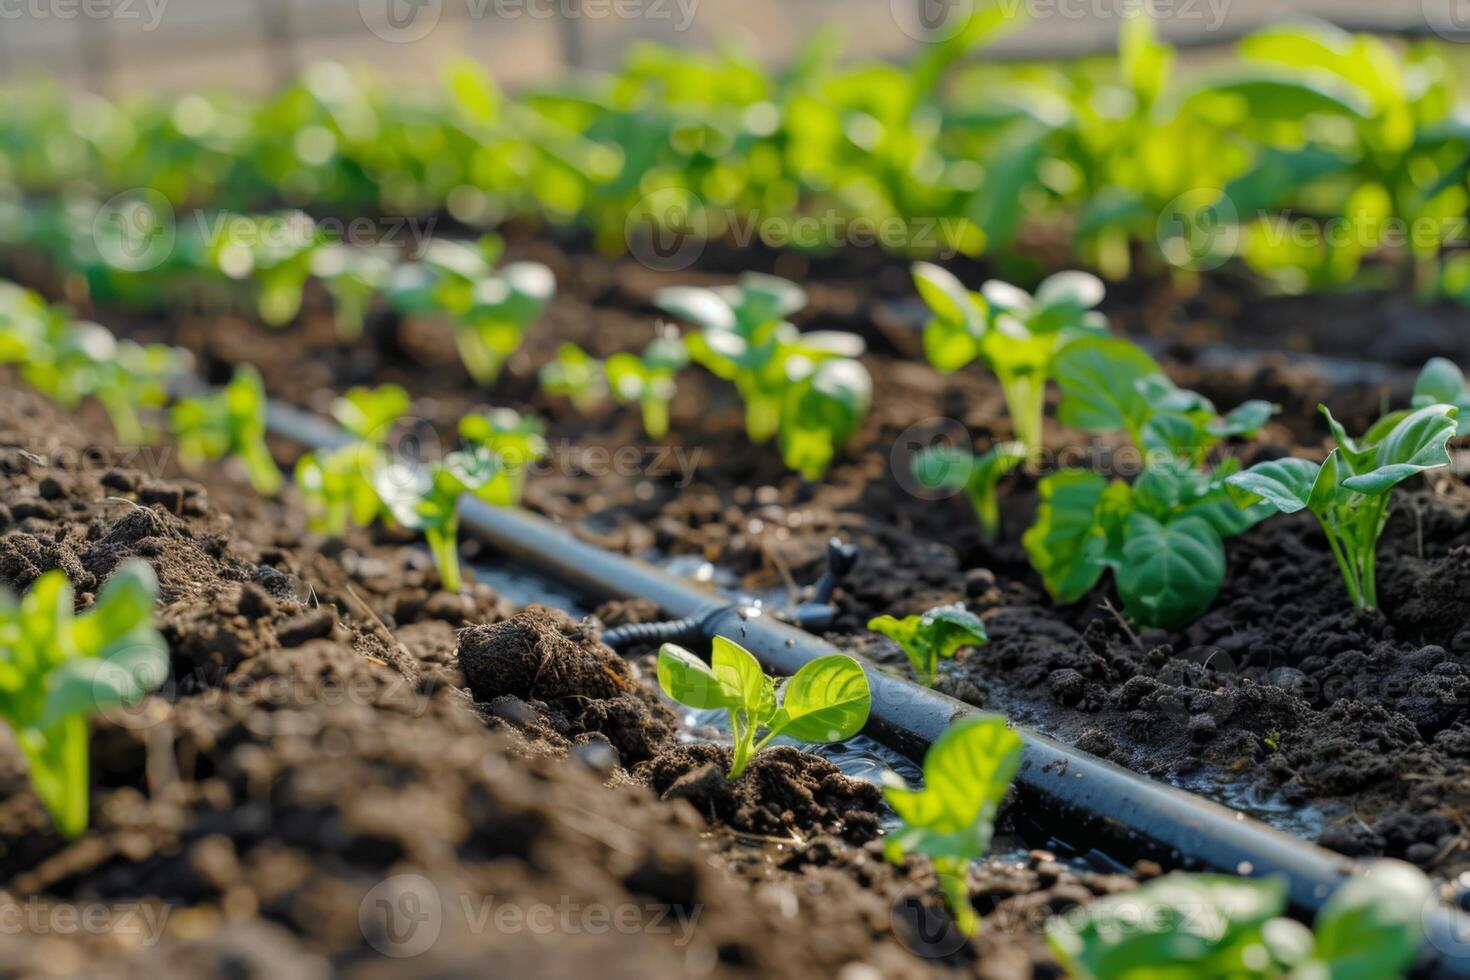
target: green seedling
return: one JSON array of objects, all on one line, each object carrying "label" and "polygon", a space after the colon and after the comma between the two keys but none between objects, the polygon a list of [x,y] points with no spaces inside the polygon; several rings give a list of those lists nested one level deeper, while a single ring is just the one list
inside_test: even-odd
[{"label": "green seedling", "polygon": [[1221,416],[1211,401],[1200,394],[1176,386],[1149,355],[1128,340],[1098,337],[1076,341],[1056,358],[1055,373],[1063,394],[1057,417],[1064,425],[1090,432],[1125,431],[1142,454],[1174,456],[1194,464],[1202,462],[1210,450],[1228,438],[1252,438],[1280,408],[1262,400],[1250,400]]},{"label": "green seedling", "polygon": [[913,477],[925,488],[935,491],[963,491],[971,502],[986,540],[994,541],[999,529],[1000,518],[997,488],[1001,480],[1027,458],[1026,446],[1019,442],[1000,443],[978,457],[967,450],[955,447],[941,446],[928,447],[916,454],[911,464]]},{"label": "green seedling", "polygon": [[806,294],[792,282],[769,276],[747,272],[736,285],[712,288],[668,287],[657,291],[653,300],[661,309],[701,327],[685,339],[692,359],[718,377],[734,383],[745,405],[747,435],[753,443],[764,443],[779,434],[791,387],[810,377],[821,362],[838,358],[857,358],[866,347],[858,335],[834,331],[814,331],[802,334],[786,318],[805,306]]},{"label": "green seedling", "polygon": [[540,386],[547,394],[570,399],[576,409],[584,415],[591,414],[609,392],[604,364],[573,343],[562,343],[558,348],[555,358],[543,365],[539,373]]},{"label": "green seedling", "polygon": [[871,699],[868,681],[862,668],[852,657],[836,654],[815,658],[793,676],[780,682],[764,674],[756,658],[732,640],[717,635],[714,639],[709,665],[679,645],[667,643],[661,647],[656,668],[663,692],[678,703],[697,709],[722,709],[728,712],[734,743],[729,779],[739,778],[752,758],[780,734],[804,742],[828,743],[842,741],[858,733],[867,722]]},{"label": "green seedling", "polygon": [[72,586],[61,570],[44,573],[19,603],[0,589],[0,716],[12,728],[29,770],[32,785],[63,836],[74,838],[86,831],[89,813],[89,762],[90,716],[134,700],[162,685],[168,674],[168,646],[153,625],[153,605],[159,588],[151,567],[136,559],[120,566],[100,591],[92,609],[75,616]]},{"label": "green seedling", "polygon": [[457,547],[459,520],[458,504],[461,496],[468,493],[493,503],[491,495],[500,497],[502,484],[497,481],[502,472],[502,464],[498,456],[483,448],[451,452],[444,459],[427,464],[395,463],[379,467],[374,478],[374,487],[395,523],[423,533],[445,590],[457,593],[463,587]]},{"label": "green seedling", "polygon": [[[858,360],[842,357],[812,363],[802,358],[794,358],[788,364],[788,376],[793,380],[787,390],[780,416],[779,442],[784,464],[810,482],[821,479],[841,446],[850,440],[867,416],[872,400],[872,381],[866,369]],[[809,373],[797,375],[809,367]]]},{"label": "green seedling", "polygon": [[475,246],[437,239],[425,244],[416,262],[401,265],[389,280],[387,292],[391,305],[402,314],[446,317],[453,326],[456,343],[463,365],[477,383],[486,387],[496,379],[506,359],[519,348],[527,326],[539,317],[555,292],[555,279],[545,266],[530,262],[512,263],[497,271],[493,268],[504,248],[498,236],[487,235]]},{"label": "green seedling", "polygon": [[884,853],[895,864],[907,854],[924,854],[930,857],[955,924],[967,935],[974,935],[981,925],[969,897],[967,869],[972,862],[984,856],[990,847],[997,811],[1020,765],[1024,741],[997,716],[973,715],[952,723],[929,748],[924,760],[924,788],[917,790],[907,788],[900,777],[890,773],[885,776],[884,797],[903,823],[885,839]]},{"label": "green seedling", "polygon": [[1456,437],[1470,435],[1470,388],[1463,373],[1455,363],[1444,358],[1436,357],[1428,361],[1417,378],[1412,395],[1412,407],[1417,409],[1439,404],[1454,406],[1458,410]]},{"label": "green seedling", "polygon": [[405,389],[395,384],[386,384],[373,388],[359,386],[351,388],[341,397],[334,400],[330,412],[341,426],[359,440],[380,444],[387,442],[392,430],[410,406],[411,400]]},{"label": "green seedling", "polygon": [[315,251],[326,243],[326,237],[309,216],[299,210],[278,215],[252,216],[235,214],[222,216],[219,235],[206,246],[209,266],[229,279],[254,282],[257,294],[258,314],[267,325],[280,328],[293,320],[300,311],[305,284],[313,273]]},{"label": "green seedling", "polygon": [[362,337],[366,320],[376,297],[388,280],[393,267],[391,250],[380,247],[362,247],[333,243],[321,247],[312,254],[312,274],[322,282],[332,300],[337,336],[344,342],[353,343]]},{"label": "green seedling", "polygon": [[1051,919],[1046,930],[1049,944],[1069,976],[1078,980],[1147,980],[1178,977],[1195,980],[1305,980],[1322,977],[1343,980],[1388,980],[1403,977],[1415,961],[1422,938],[1421,911],[1434,898],[1431,882],[1420,870],[1398,861],[1378,861],[1339,887],[1317,914],[1314,931],[1285,915],[1289,891],[1285,877],[1248,879],[1219,875],[1175,873]]},{"label": "green seedling", "polygon": [[306,505],[309,527],[316,532],[339,537],[351,526],[368,526],[379,516],[383,507],[373,483],[373,475],[386,459],[385,444],[394,426],[411,403],[407,391],[396,385],[384,385],[377,388],[355,387],[333,402],[333,417],[358,441],[333,451],[315,451],[304,454],[295,466],[295,481]]},{"label": "green seedling", "polygon": [[979,293],[969,291],[948,271],[927,262],[912,266],[916,287],[934,315],[924,329],[925,354],[936,368],[948,374],[980,358],[990,367],[1001,383],[1016,439],[1034,453],[1042,448],[1042,422],[1046,387],[1054,359],[1067,345],[1081,337],[1107,333],[1107,319],[1094,309],[1103,298],[1104,287],[1098,278],[1083,272],[1062,272],[1043,280],[1034,297],[1014,286],[994,279],[984,284]]},{"label": "green seedling", "polygon": [[119,341],[105,328],[93,322],[70,320],[60,308],[53,308],[32,322],[21,371],[27,382],[66,408],[75,408],[84,397],[94,397],[106,409],[121,444],[138,445],[155,440],[158,434],[144,425],[142,411],[160,408],[167,403],[169,382],[188,369],[191,361],[186,351],[161,344],[142,345],[129,340]]},{"label": "green seedling", "polygon": [[523,492],[525,476],[530,467],[546,455],[547,448],[541,421],[533,416],[522,416],[512,409],[493,409],[483,415],[475,414],[464,416],[459,425],[460,436],[467,442],[492,454],[499,463],[499,471],[478,493],[481,498],[498,506],[513,506],[520,502]]},{"label": "green seedling", "polygon": [[532,262],[511,263],[477,284],[468,310],[456,321],[455,335],[461,358],[474,380],[482,386],[488,386],[497,378],[506,360],[520,347],[526,330],[543,312],[555,293],[555,278],[546,266]]},{"label": "green seedling", "polygon": [[1180,461],[1164,459],[1149,467],[1132,486],[1081,470],[1063,470],[1040,481],[1041,502],[1036,523],[1023,536],[1023,545],[1053,598],[1062,603],[1078,602],[1111,568],[1126,614],[1143,627],[1178,629],[1208,609],[1223,584],[1227,564],[1223,539],[1241,533],[1270,514],[1260,507],[1242,509],[1233,502],[1224,481],[1237,467],[1233,461],[1208,475]]},{"label": "green seedling", "polygon": [[918,683],[932,687],[937,678],[939,659],[952,659],[959,649],[966,646],[982,646],[989,642],[983,621],[960,603],[932,608],[921,614],[905,616],[902,620],[887,614],[871,619],[867,627],[892,639],[900,645],[913,667]]},{"label": "green seedling", "polygon": [[1053,598],[1064,603],[1079,601],[1112,568],[1126,614],[1141,626],[1177,629],[1207,610],[1223,584],[1226,567],[1224,539],[1244,532],[1271,513],[1270,507],[1239,507],[1225,483],[1239,468],[1232,458],[1210,473],[1200,468],[1209,450],[1227,438],[1252,436],[1277,408],[1265,402],[1248,402],[1222,417],[1204,396],[1176,387],[1147,354],[1129,342],[1110,338],[1084,338],[1073,343],[1056,358],[1055,373],[1063,393],[1057,417],[1068,426],[1094,432],[1126,431],[1148,464],[1132,485],[1077,469],[1062,470],[1040,481],[1041,502],[1036,523],[1023,536],[1023,545]]},{"label": "green seedling", "polygon": [[299,458],[294,469],[294,480],[305,502],[308,526],[312,531],[334,537],[342,537],[350,526],[368,526],[379,516],[382,506],[371,478],[383,460],[380,448],[371,444],[359,442],[331,451],[324,450],[309,452]]},{"label": "green seedling", "polygon": [[1288,514],[1308,509],[1320,522],[1341,571],[1351,600],[1357,608],[1377,608],[1375,560],[1377,543],[1389,517],[1393,489],[1411,476],[1452,463],[1447,443],[1456,436],[1458,409],[1452,405],[1432,404],[1414,411],[1389,413],[1372,426],[1361,440],[1351,439],[1325,406],[1321,406],[1337,445],[1323,463],[1291,458],[1260,463],[1227,479],[1242,506],[1258,506]]},{"label": "green seedling", "polygon": [[188,466],[197,467],[208,461],[233,456],[240,460],[254,489],[263,496],[274,497],[281,489],[283,478],[266,444],[266,398],[260,375],[252,366],[238,367],[232,381],[219,393],[179,400],[172,408],[173,431],[179,442],[180,459]]},{"label": "green seedling", "polygon": [[650,439],[662,439],[669,430],[669,405],[676,391],[675,375],[689,360],[685,344],[675,332],[668,331],[663,333],[646,347],[641,357],[627,353],[617,353],[608,358],[604,365],[605,377],[615,398],[621,402],[640,404],[645,432]]}]

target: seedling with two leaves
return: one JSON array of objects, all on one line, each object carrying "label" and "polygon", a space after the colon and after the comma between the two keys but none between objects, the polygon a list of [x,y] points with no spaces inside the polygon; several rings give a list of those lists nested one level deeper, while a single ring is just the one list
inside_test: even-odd
[{"label": "seedling with two leaves", "polygon": [[1325,406],[1320,406],[1337,445],[1322,463],[1292,458],[1262,462],[1227,480],[1243,506],[1262,506],[1269,512],[1293,513],[1307,509],[1319,520],[1352,600],[1357,608],[1377,608],[1375,559],[1377,544],[1390,514],[1393,488],[1411,477],[1430,469],[1448,466],[1452,462],[1447,443],[1457,435],[1459,411],[1454,405],[1434,403],[1415,410],[1390,413],[1375,423],[1361,439],[1352,439]]},{"label": "seedling with two leaves", "polygon": [[172,407],[172,427],[179,444],[180,459],[188,466],[197,467],[208,461],[233,456],[241,462],[254,489],[263,496],[274,497],[281,489],[283,478],[266,444],[266,399],[260,375],[252,366],[244,365],[237,369],[234,378],[223,390],[212,394],[181,399]]},{"label": "seedling with two leaves", "polygon": [[381,514],[382,506],[373,483],[373,475],[386,459],[385,445],[394,426],[411,404],[407,392],[397,385],[386,385],[373,389],[360,387],[352,389],[332,404],[332,415],[356,440],[340,449],[311,451],[300,457],[295,468],[295,482],[304,499],[309,527],[319,533],[340,537],[351,526],[368,526]]},{"label": "seedling with two leaves", "polygon": [[575,344],[564,341],[558,348],[554,358],[542,366],[538,376],[541,389],[550,395],[568,398],[580,414],[590,414],[608,394],[608,385],[603,363]]},{"label": "seedling with two leaves", "polygon": [[1305,980],[1316,977],[1349,980],[1388,980],[1405,976],[1417,957],[1423,936],[1421,918],[1426,904],[1436,901],[1430,880],[1413,865],[1387,860],[1373,863],[1338,888],[1319,911],[1313,929],[1285,916],[1290,891],[1285,877],[1245,878],[1221,875],[1174,873],[1051,919],[1046,928],[1048,943],[1069,976],[1081,980],[1105,980],[1177,977],[1193,980]]},{"label": "seedling with two leaves", "polygon": [[805,306],[806,295],[796,284],[771,276],[746,272],[735,285],[711,288],[671,287],[659,290],[653,301],[669,313],[696,324],[700,329],[686,339],[691,358],[720,378],[734,383],[744,402],[747,434],[753,443],[762,443],[778,435],[785,464],[809,479],[820,479],[840,446],[855,433],[871,406],[871,378],[857,359],[866,347],[858,335],[832,331],[799,332],[787,318]]},{"label": "seedling with two leaves", "polygon": [[755,755],[779,735],[806,742],[828,743],[846,740],[863,729],[869,714],[871,696],[867,678],[861,666],[849,656],[834,654],[813,659],[788,679],[778,682],[764,673],[755,657],[734,641],[718,635],[713,639],[711,660],[708,664],[681,646],[666,642],[660,649],[657,665],[658,680],[664,693],[682,705],[698,709],[722,709],[728,714],[734,742],[729,779],[739,778]]},{"label": "seedling with two leaves", "polygon": [[900,619],[887,614],[870,619],[867,628],[886,636],[898,643],[912,664],[917,681],[926,686],[933,686],[937,678],[939,660],[953,658],[959,649],[966,646],[982,646],[989,642],[983,621],[958,603],[932,608],[921,614],[907,616]]},{"label": "seedling with two leaves", "polygon": [[986,282],[979,293],[968,290],[953,274],[938,266],[923,262],[913,265],[914,280],[920,294],[933,314],[923,333],[924,350],[932,366],[948,374],[978,359],[987,364],[1000,380],[1016,439],[1033,454],[1042,448],[1042,424],[1046,387],[1055,357],[1069,344],[1082,337],[1107,334],[1107,319],[1095,309],[1104,296],[1104,286],[1095,276],[1077,271],[1058,273],[1041,282],[1034,296],[998,279]]},{"label": "seedling with two leaves", "polygon": [[423,532],[444,590],[458,592],[462,586],[458,548],[459,498],[467,492],[493,503],[503,494],[503,465],[499,457],[482,447],[470,450],[455,451],[427,464],[401,461],[381,467],[374,474],[374,487],[392,519],[400,526]]},{"label": "seedling with two leaves", "polygon": [[629,353],[617,353],[608,358],[603,366],[606,382],[619,402],[639,404],[645,433],[652,439],[662,439],[669,430],[669,405],[676,391],[675,375],[690,359],[684,341],[673,330],[665,330],[646,347],[641,356]]},{"label": "seedling with two leaves", "polygon": [[313,271],[316,251],[327,243],[327,237],[310,216],[299,210],[280,214],[256,216],[226,213],[218,216],[216,228],[206,233],[204,262],[210,270],[228,279],[253,282],[259,316],[269,326],[282,327],[294,319],[300,311],[305,286]]},{"label": "seedling with two leaves", "polygon": [[504,248],[500,237],[487,234],[476,246],[438,239],[426,243],[415,262],[400,265],[389,280],[387,292],[391,305],[402,315],[446,317],[452,325],[463,365],[477,384],[486,387],[496,380],[506,360],[520,347],[527,326],[539,318],[555,292],[555,280],[549,269],[536,262],[514,262],[495,270]]},{"label": "seedling with two leaves", "polygon": [[366,320],[376,297],[388,280],[394,265],[394,255],[390,249],[380,246],[355,246],[342,243],[331,243],[318,248],[311,257],[311,273],[321,282],[332,299],[337,336],[344,342],[353,343],[362,337]]},{"label": "seedling with two leaves", "polygon": [[916,453],[911,463],[912,474],[919,484],[932,491],[962,491],[973,506],[984,537],[988,541],[994,541],[999,530],[1000,520],[998,489],[1001,480],[1025,461],[1028,455],[1025,445],[1019,442],[1003,442],[977,457],[967,449],[954,446],[928,446]]},{"label": "seedling with two leaves", "polygon": [[158,588],[152,568],[138,559],[120,565],[99,593],[92,609],[75,616],[72,586],[59,569],[42,575],[19,603],[0,589],[0,715],[13,731],[27,765],[32,785],[63,836],[78,837],[87,827],[89,812],[89,761],[90,717],[96,713],[134,700],[164,683],[169,669],[168,646],[153,625],[153,607]]},{"label": "seedling with two leaves", "polygon": [[501,408],[463,417],[459,424],[460,437],[468,444],[491,454],[497,460],[498,470],[488,483],[477,491],[477,495],[488,502],[500,506],[512,506],[519,503],[522,497],[526,472],[548,452],[542,422],[533,416],[524,416],[511,409]]},{"label": "seedling with two leaves", "polygon": [[952,723],[931,745],[924,759],[924,788],[910,790],[897,775],[887,773],[883,790],[885,798],[903,823],[888,835],[884,845],[885,857],[899,864],[908,853],[929,855],[947,905],[958,928],[970,936],[978,931],[980,923],[969,895],[967,870],[972,862],[985,856],[991,843],[996,815],[1010,784],[1019,769],[1024,740],[1006,726],[1004,718],[976,714]]},{"label": "seedling with two leaves", "polygon": [[1064,603],[1079,601],[1111,567],[1127,615],[1143,626],[1174,629],[1191,621],[1209,607],[1223,584],[1226,566],[1223,539],[1244,532],[1271,513],[1268,507],[1237,507],[1225,483],[1238,469],[1238,461],[1228,460],[1211,472],[1199,468],[1209,450],[1226,438],[1252,436],[1276,409],[1266,402],[1248,402],[1222,417],[1204,396],[1176,387],[1146,353],[1124,340],[1091,337],[1069,346],[1057,359],[1056,374],[1064,395],[1057,414],[1063,424],[1092,432],[1121,431],[1129,434],[1147,466],[1132,485],[1079,469],[1064,469],[1040,481],[1041,504],[1035,524],[1023,536],[1023,545],[1053,598]]}]

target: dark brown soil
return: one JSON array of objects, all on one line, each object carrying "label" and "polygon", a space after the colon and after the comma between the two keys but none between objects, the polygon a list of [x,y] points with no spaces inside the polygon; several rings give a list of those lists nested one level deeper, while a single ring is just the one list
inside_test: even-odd
[{"label": "dark brown soil", "polygon": [[97,418],[68,419],[9,377],[0,379],[0,497],[6,506],[0,585],[21,590],[49,566],[68,569],[83,604],[124,558],[149,560],[163,585],[158,622],[172,649],[173,679],[137,706],[94,721],[91,830],[72,843],[55,835],[12,748],[0,751],[0,902],[27,917],[0,945],[0,975],[328,977],[496,975],[705,976],[920,976],[947,972],[990,978],[1056,977],[1039,932],[1046,913],[1132,885],[1132,877],[1073,872],[1044,853],[975,868],[972,884],[987,930],[969,947],[914,924],[941,915],[926,862],[894,867],[880,858],[875,791],[789,748],[764,753],[737,784],[706,776],[725,761],[717,746],[673,744],[677,718],[584,626],[548,610],[514,611],[482,584],[457,597],[439,591],[421,550],[388,534],[328,545],[303,533],[296,509],[260,500],[215,472],[185,480],[165,461],[140,472],[98,436]]}]

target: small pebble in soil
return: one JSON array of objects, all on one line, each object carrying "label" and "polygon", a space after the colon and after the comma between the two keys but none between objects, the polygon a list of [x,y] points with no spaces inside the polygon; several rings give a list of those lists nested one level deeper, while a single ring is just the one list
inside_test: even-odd
[{"label": "small pebble in soil", "polygon": [[573,747],[570,755],[589,769],[605,777],[610,776],[620,763],[618,753],[606,737],[596,733],[592,733],[586,736],[586,741]]}]

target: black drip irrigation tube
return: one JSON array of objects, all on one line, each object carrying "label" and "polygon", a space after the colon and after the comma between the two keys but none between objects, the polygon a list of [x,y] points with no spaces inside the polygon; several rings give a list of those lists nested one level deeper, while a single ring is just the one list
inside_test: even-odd
[{"label": "black drip irrigation tube", "polygon": [[[1018,727],[1025,740],[1022,766],[1015,782],[1017,797],[1029,819],[1075,840],[1079,833],[1097,836],[1108,853],[1132,861],[1148,858],[1164,866],[1248,876],[1283,875],[1289,880],[1291,907],[1304,916],[1315,915],[1329,895],[1348,877],[1365,869],[1350,859],[1275,830],[1226,807],[1154,781],[1041,734]],[[646,563],[582,541],[556,523],[518,508],[499,508],[467,496],[461,502],[462,526],[513,564],[535,571],[594,601],[641,598],[655,602],[670,616],[684,621],[681,637],[691,640],[724,636],[739,642],[772,674],[790,675],[815,658],[835,651],[818,637],[772,618],[757,608],[728,603]],[[863,663],[873,693],[867,735],[917,762],[950,723],[980,709]],[[1437,903],[1422,912],[1426,941],[1417,975],[1470,979],[1470,915]],[[268,409],[268,428],[278,437],[313,448],[334,448],[352,442],[349,436],[322,418],[273,402]]]}]

